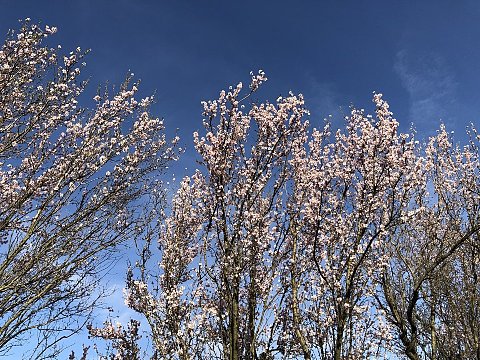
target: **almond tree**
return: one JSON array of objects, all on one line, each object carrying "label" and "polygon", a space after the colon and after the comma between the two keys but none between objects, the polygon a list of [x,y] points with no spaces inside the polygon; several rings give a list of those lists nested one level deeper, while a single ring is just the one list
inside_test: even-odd
[{"label": "almond tree", "polygon": [[478,271],[478,233],[480,229],[479,197],[480,191],[478,140],[473,137],[469,145],[462,148],[454,146],[443,125],[437,135],[429,140],[421,160],[425,179],[419,185],[410,205],[416,216],[403,222],[391,236],[386,249],[389,253],[389,263],[380,279],[382,291],[378,297],[379,304],[386,312],[390,323],[394,326],[400,352],[410,359],[426,359],[476,358],[479,350],[478,333],[478,284],[476,279]]},{"label": "almond tree", "polygon": [[277,99],[276,104],[252,105],[250,110],[243,112],[244,104],[250,96],[266,78],[261,72],[253,76],[249,94],[241,97],[242,83],[228,92],[222,91],[218,100],[204,103],[204,116],[205,136],[194,134],[195,146],[200,156],[202,168],[190,178],[185,178],[173,202],[173,208],[159,236],[159,247],[162,252],[160,275],[155,283],[160,291],[152,297],[153,289],[147,293],[148,280],[142,279],[127,282],[127,302],[136,310],[144,314],[150,325],[158,358],[187,359],[193,358],[254,359],[276,352],[280,324],[277,314],[283,299],[279,274],[284,255],[286,204],[291,159],[294,147],[302,145],[306,138],[303,103],[303,97],[293,95]]},{"label": "almond tree", "polygon": [[435,308],[435,319],[431,319],[430,324],[437,324],[432,341],[432,356],[445,359],[450,358],[480,359],[480,284],[479,280],[480,272],[480,156],[479,145],[480,137],[474,128],[470,130],[470,140],[468,145],[454,151],[457,167],[457,172],[461,182],[455,185],[461,188],[461,195],[457,204],[460,208],[463,225],[462,234],[466,235],[472,231],[472,236],[468,236],[441,271],[441,276],[435,278],[438,303]]},{"label": "almond tree", "polygon": [[138,220],[135,211],[142,198],[160,186],[152,175],[161,170],[165,163],[174,157],[173,144],[166,141],[161,120],[150,115],[149,110],[152,98],[136,99],[137,85],[128,78],[115,94],[100,93],[94,98],[95,106],[91,111],[78,104],[87,83],[79,78],[85,54],[78,48],[63,57],[60,50],[44,46],[45,39],[57,29],[49,27],[41,28],[27,19],[18,33],[11,31],[0,51],[0,354],[5,354],[15,346],[36,334],[38,343],[29,356],[40,358],[54,351],[59,341],[78,331],[102,294],[97,280],[108,266],[116,246],[132,236]]},{"label": "almond tree", "polygon": [[353,109],[351,115],[346,118],[346,131],[338,130],[333,137],[328,126],[321,131],[314,130],[308,148],[301,149],[301,153],[294,157],[295,167],[294,177],[295,193],[291,200],[292,213],[299,214],[294,222],[295,230],[291,232],[292,247],[290,264],[291,338],[291,348],[298,342],[304,358],[343,359],[378,358],[387,345],[390,338],[382,313],[377,311],[374,300],[375,274],[382,270],[387,259],[383,255],[382,250],[390,232],[394,230],[402,218],[410,216],[408,208],[412,187],[422,179],[417,178],[418,166],[414,150],[415,143],[411,135],[398,133],[398,125],[381,94],[375,94],[374,99],[376,107],[376,117],[364,114],[363,110]]}]

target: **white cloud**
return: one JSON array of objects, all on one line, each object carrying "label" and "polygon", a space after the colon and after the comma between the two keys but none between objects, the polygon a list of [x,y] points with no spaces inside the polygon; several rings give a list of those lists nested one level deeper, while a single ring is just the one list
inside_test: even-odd
[{"label": "white cloud", "polygon": [[318,120],[326,118],[330,115],[335,119],[339,118],[343,118],[345,109],[340,105],[338,93],[333,84],[325,82],[320,82],[311,76],[308,80],[308,91],[306,101],[306,105],[312,114],[312,119]]},{"label": "white cloud", "polygon": [[437,129],[440,121],[446,124],[450,123],[454,121],[454,109],[456,101],[456,83],[453,72],[449,68],[443,58],[437,55],[430,53],[425,53],[421,55],[410,53],[404,49],[396,54],[394,69],[398,75],[404,87],[407,91],[410,99],[409,120],[414,123],[415,127],[420,130],[430,131]]}]

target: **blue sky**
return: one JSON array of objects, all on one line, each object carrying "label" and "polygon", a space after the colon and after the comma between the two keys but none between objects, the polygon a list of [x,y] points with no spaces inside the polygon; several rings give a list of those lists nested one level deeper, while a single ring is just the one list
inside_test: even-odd
[{"label": "blue sky", "polygon": [[480,125],[480,2],[471,0],[393,1],[332,0],[328,1],[216,1],[81,0],[76,1],[56,0],[46,1],[0,0],[0,33],[4,36],[9,28],[19,28],[18,19],[29,17],[35,22],[58,27],[59,31],[52,39],[52,45],[61,44],[65,51],[76,48],[93,49],[87,60],[86,76],[91,78],[90,88],[92,92],[107,81],[118,85],[130,70],[142,81],[141,90],[144,96],[155,91],[158,101],[154,108],[155,113],[164,118],[170,133],[177,127],[187,150],[185,160],[191,157],[193,131],[201,128],[201,100],[215,99],[220,90],[240,81],[248,82],[250,70],[264,69],[269,79],[256,96],[261,99],[274,99],[291,91],[304,93],[314,126],[321,126],[323,118],[330,114],[337,118],[348,113],[349,104],[372,111],[372,91],[383,92],[403,130],[407,130],[413,122],[421,138],[433,134],[442,120],[459,140],[465,140],[465,127],[471,123]]},{"label": "blue sky", "polygon": [[318,125],[326,115],[347,113],[349,104],[372,110],[371,91],[382,91],[404,130],[413,122],[421,135],[433,134],[441,120],[460,137],[469,123],[479,123],[480,107],[478,85],[480,81],[480,4],[476,1],[262,1],[143,1],[121,0],[44,1],[0,0],[0,33],[5,34],[7,29],[18,27],[17,19],[28,18],[59,27],[59,32],[52,41],[63,45],[64,49],[91,48],[86,74],[92,78],[90,90],[107,81],[118,84],[130,69],[142,82],[142,91],[146,94],[156,91],[158,101],[154,112],[164,117],[170,129],[179,128],[184,143],[191,148],[191,132],[201,127],[201,100],[215,98],[220,89],[240,81],[248,82],[250,70],[264,69],[270,80],[258,95],[259,99],[272,99],[291,90],[305,94],[312,122]]}]

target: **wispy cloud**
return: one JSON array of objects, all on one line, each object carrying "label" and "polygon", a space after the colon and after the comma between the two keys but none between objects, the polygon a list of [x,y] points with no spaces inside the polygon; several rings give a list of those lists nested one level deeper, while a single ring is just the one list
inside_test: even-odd
[{"label": "wispy cloud", "polygon": [[440,121],[447,124],[453,122],[455,117],[454,110],[456,99],[456,81],[453,73],[441,56],[430,53],[426,53],[421,55],[410,53],[404,49],[396,54],[394,69],[398,75],[404,87],[407,91],[410,99],[409,120],[414,123],[417,129],[429,132],[437,128]]},{"label": "wispy cloud", "polygon": [[311,76],[308,80],[307,93],[306,92],[307,108],[311,111],[312,117],[316,123],[320,120],[332,116],[334,119],[343,118],[345,109],[341,105],[339,98],[340,98],[333,84],[326,82],[321,82]]}]

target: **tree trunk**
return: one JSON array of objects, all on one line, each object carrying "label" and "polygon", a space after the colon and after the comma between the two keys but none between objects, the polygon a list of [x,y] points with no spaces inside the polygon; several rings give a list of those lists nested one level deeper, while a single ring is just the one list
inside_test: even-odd
[{"label": "tree trunk", "polygon": [[431,343],[431,359],[434,360],[437,358],[437,340],[435,324],[436,299],[432,299],[431,313],[430,317]]},{"label": "tree trunk", "polygon": [[253,263],[250,273],[250,281],[248,297],[248,314],[246,334],[245,345],[245,360],[253,360],[257,359],[256,349],[255,342],[255,323],[256,301],[256,271]]},{"label": "tree trunk", "polygon": [[[343,342],[343,336],[345,328],[345,313],[344,309],[341,308],[338,317],[339,317],[337,331],[335,340],[334,357],[335,360],[341,360],[342,358]],[[343,306],[340,303],[339,307]]]},{"label": "tree trunk", "polygon": [[292,264],[293,268],[291,272],[292,302],[293,318],[295,329],[295,334],[300,345],[305,360],[310,360],[311,358],[310,352],[305,338],[300,328],[300,316],[298,300],[298,284],[296,280],[295,268],[297,263],[296,255],[297,247],[297,237],[294,233],[293,237],[292,256]]},{"label": "tree trunk", "polygon": [[233,290],[232,299],[230,306],[229,327],[229,345],[230,349],[229,354],[229,360],[239,360],[239,299],[238,286],[235,286]]}]

